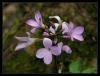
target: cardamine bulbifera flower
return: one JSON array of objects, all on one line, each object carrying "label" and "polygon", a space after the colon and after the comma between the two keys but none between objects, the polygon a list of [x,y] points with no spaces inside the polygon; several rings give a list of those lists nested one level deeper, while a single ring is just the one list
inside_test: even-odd
[{"label": "cardamine bulbifera flower", "polygon": [[[57,56],[61,55],[61,54],[63,51],[67,53],[67,54],[71,54],[72,53],[72,49],[67,45],[63,43],[63,41],[59,38],[63,38],[67,40],[68,38],[68,40],[71,39],[71,41],[74,41],[75,39],[81,41],[85,40],[84,39],[82,34],[84,31],[84,27],[82,26],[76,26],[76,28],[72,22],[70,22],[68,23],[63,21],[59,16],[49,16],[49,19],[55,18],[58,22],[55,22],[55,23],[51,21],[50,20],[50,25],[44,25],[42,21],[42,17],[40,12],[38,11],[36,11],[35,14],[35,20],[33,19],[28,19],[26,22],[26,24],[32,27],[31,31],[29,31],[33,33],[31,33],[27,32],[28,37],[14,37],[18,40],[22,42],[16,46],[15,50],[20,50],[20,49],[28,47],[30,45],[38,39],[43,40],[43,43],[44,47],[37,50],[36,55],[37,58],[42,59],[43,59],[44,63],[46,64],[50,64],[52,62],[53,56],[53,55]],[[42,30],[42,38],[31,38],[30,35],[31,34],[35,33],[38,28],[44,28]],[[40,30],[42,29],[38,29]]]}]

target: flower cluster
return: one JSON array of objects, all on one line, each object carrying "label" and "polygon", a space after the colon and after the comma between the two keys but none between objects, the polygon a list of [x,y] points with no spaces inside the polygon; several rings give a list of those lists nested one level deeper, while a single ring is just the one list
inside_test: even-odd
[{"label": "flower cluster", "polygon": [[28,19],[25,23],[33,28],[31,30],[30,32],[26,32],[28,36],[29,37],[14,37],[18,40],[22,42],[21,43],[17,45],[15,49],[16,51],[26,47],[30,45],[34,42],[40,38],[31,38],[30,34],[31,36],[31,34],[35,35],[34,34],[37,30],[38,29],[40,28],[44,30],[42,33],[42,38],[44,47],[37,50],[36,55],[37,58],[42,59],[43,59],[44,63],[46,64],[50,64],[52,61],[53,55],[57,56],[61,54],[62,51],[63,53],[63,51],[69,54],[73,53],[72,52],[72,50],[68,45],[64,45],[64,44],[60,38],[66,39],[67,41],[67,39],[73,41],[76,39],[76,40],[83,41],[84,39],[82,35],[83,31],[84,33],[84,28],[83,26],[79,26],[75,27],[73,23],[71,22],[68,23],[61,20],[62,19],[58,16],[49,16],[49,18],[50,20],[55,19],[57,22],[50,21],[49,23],[51,24],[47,26],[48,25],[44,25],[44,22],[43,24],[41,13],[38,11],[36,11],[35,14],[35,19]]}]

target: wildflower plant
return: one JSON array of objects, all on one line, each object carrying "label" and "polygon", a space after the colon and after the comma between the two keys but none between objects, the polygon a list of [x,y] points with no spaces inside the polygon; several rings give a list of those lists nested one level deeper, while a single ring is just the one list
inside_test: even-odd
[{"label": "wildflower plant", "polygon": [[[76,26],[71,22],[66,22],[62,20],[61,19],[59,16],[49,16],[49,18],[50,20],[55,19],[58,21],[56,22],[50,21],[50,23],[49,21],[50,25],[46,25],[44,24],[42,18],[43,20],[41,13],[38,11],[36,11],[35,14],[35,19],[30,19],[26,20],[25,24],[26,23],[29,26],[33,28],[28,32],[25,33],[29,36],[27,37],[19,37],[15,36],[15,38],[21,42],[22,43],[20,43],[16,46],[15,51],[17,51],[23,48],[25,48],[32,44],[33,43],[38,40],[42,40],[44,48],[43,46],[43,48],[39,48],[36,52],[36,57],[40,59],[43,59],[44,63],[47,64],[47,65],[52,63],[53,57],[54,56],[58,56],[63,52],[65,52],[67,54],[71,54],[72,52],[72,51],[71,47],[67,44],[67,45],[63,43],[62,39],[74,41],[74,40],[83,41],[84,39],[82,34],[84,31],[84,27],[82,26]],[[42,38],[31,38],[31,35],[35,36],[34,35],[35,32],[36,34],[37,29],[42,30],[43,30],[42,33]]]}]

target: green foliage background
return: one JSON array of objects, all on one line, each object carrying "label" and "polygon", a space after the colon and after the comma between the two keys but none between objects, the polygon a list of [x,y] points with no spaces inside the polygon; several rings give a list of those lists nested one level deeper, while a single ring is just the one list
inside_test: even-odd
[{"label": "green foliage background", "polygon": [[[34,3],[3,3],[3,26],[3,40],[2,59],[2,73],[7,74],[12,73],[16,74],[21,73],[27,73],[31,74],[38,73],[58,73],[58,70],[61,65],[62,67],[62,73],[97,73],[97,21],[98,21],[97,17],[98,5],[96,2],[86,3],[47,3],[49,2],[43,3],[36,3],[32,2]],[[73,52],[70,55],[63,52],[62,53],[60,56],[56,57],[56,64],[55,61],[55,56],[53,59],[52,64],[48,65],[45,65],[42,60],[36,58],[35,55],[37,49],[43,46],[41,42],[39,42],[19,51],[15,52],[15,50],[14,50],[16,46],[19,42],[13,37],[16,36],[26,36],[26,34],[25,32],[30,30],[30,27],[25,24],[24,21],[29,18],[34,18],[34,12],[38,9],[41,13],[43,17],[43,20],[44,24],[48,24],[48,18],[49,16],[58,15],[65,21],[71,21],[75,24],[77,25],[81,25],[85,27],[85,30],[83,34],[85,40],[83,42],[75,41],[74,42],[68,41],[64,41],[64,44],[68,44],[72,49]],[[41,36],[40,35],[40,33],[38,32],[34,35],[37,37]],[[63,64],[60,64],[61,63]],[[93,69],[94,68],[96,69]]]}]

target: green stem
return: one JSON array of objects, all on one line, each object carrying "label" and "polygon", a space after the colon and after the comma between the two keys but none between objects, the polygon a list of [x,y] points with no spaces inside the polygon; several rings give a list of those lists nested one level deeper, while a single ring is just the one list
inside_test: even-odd
[{"label": "green stem", "polygon": [[58,72],[57,61],[57,57],[55,57],[55,72],[57,73]]}]

